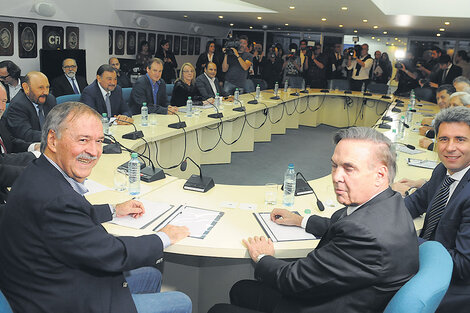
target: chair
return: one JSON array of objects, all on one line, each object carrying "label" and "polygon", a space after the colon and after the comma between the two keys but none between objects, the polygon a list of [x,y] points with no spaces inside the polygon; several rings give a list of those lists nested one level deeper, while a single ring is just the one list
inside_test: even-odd
[{"label": "chair", "polygon": [[79,101],[81,96],[81,94],[72,94],[68,95],[65,95],[57,97],[56,100],[57,104],[59,104],[70,101]]},{"label": "chair", "polygon": [[174,84],[166,84],[166,89],[167,99],[168,103],[171,103],[172,94],[173,92]]},{"label": "chair", "polygon": [[122,96],[125,103],[128,104],[129,102],[130,96],[132,89],[133,88],[122,88]]},{"label": "chair", "polygon": [[343,90],[350,90],[349,81],[345,79],[331,79],[333,80],[328,80],[328,83],[329,89],[336,90],[334,89]]},{"label": "chair", "polygon": [[0,312],[5,313],[13,313],[13,312],[7,300],[2,292],[0,290]]},{"label": "chair", "polygon": [[386,84],[384,84],[372,82],[368,85],[367,89],[369,92],[379,94],[384,94],[384,95],[388,93],[388,88],[390,87]]},{"label": "chair", "polygon": [[435,312],[447,290],[452,276],[453,262],[451,257],[441,243],[434,241],[428,241],[419,246],[419,259],[420,267],[418,273],[403,286],[398,291],[391,300],[383,313],[430,313]]}]

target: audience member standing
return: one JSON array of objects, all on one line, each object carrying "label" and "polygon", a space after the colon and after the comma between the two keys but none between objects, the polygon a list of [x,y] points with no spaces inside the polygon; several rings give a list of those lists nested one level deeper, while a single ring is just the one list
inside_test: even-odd
[{"label": "audience member standing", "polygon": [[459,51],[458,51],[455,57],[455,64],[462,68],[462,75],[470,79],[470,67],[469,58],[466,51],[462,50],[461,50]]},{"label": "audience member standing", "polygon": [[148,41],[142,41],[139,46],[139,50],[137,55],[136,56],[136,65],[140,66],[141,72],[145,72],[145,67],[148,62],[152,57],[152,56],[149,51],[149,45]]},{"label": "audience member standing", "polygon": [[231,48],[224,48],[224,53],[225,53],[222,65],[222,69],[225,73],[224,94],[228,95],[233,94],[236,88],[243,89],[244,92],[253,92],[254,88],[253,83],[249,80],[247,78],[248,71],[253,61],[253,54],[246,52],[248,45],[248,37],[244,36],[240,36],[238,40],[239,45],[239,49]]},{"label": "audience member standing", "polygon": [[369,82],[369,77],[370,69],[372,66],[373,61],[368,51],[369,47],[366,43],[361,46],[360,54],[358,56],[355,49],[353,55],[354,56],[348,55],[347,66],[348,69],[352,70],[352,74],[350,83],[351,85],[351,90],[356,91],[360,91],[363,87],[365,91]]},{"label": "audience member standing", "polygon": [[219,68],[221,65],[220,56],[215,53],[216,49],[215,42],[213,41],[208,41],[206,44],[206,50],[200,55],[199,56],[196,63],[196,76],[198,76],[202,74],[203,73],[207,63],[212,62]]},{"label": "audience member standing", "polygon": [[390,81],[392,74],[393,70],[392,66],[388,53],[384,52],[381,57],[382,69],[383,71],[382,78],[380,81],[380,83],[386,84]]},{"label": "audience member standing", "polygon": [[170,50],[170,44],[168,40],[162,39],[159,46],[156,52],[155,57],[163,61],[163,71],[161,77],[165,82],[165,83],[169,84],[173,83],[173,82],[176,77],[176,69],[178,65],[174,55]]},{"label": "audience member standing", "polygon": [[327,75],[327,78],[332,79],[341,79],[345,78],[343,75],[343,56],[341,52],[342,46],[341,44],[335,44],[332,53],[330,53],[329,58],[328,67],[329,65],[329,78]]},{"label": "audience member standing", "polygon": [[326,59],[325,55],[321,53],[321,46],[314,46],[312,52],[309,56],[308,60],[307,83],[312,88],[316,88],[323,89],[327,87],[326,72],[327,59]]},{"label": "audience member standing", "polygon": [[262,76],[263,80],[266,81],[268,89],[273,89],[276,82],[280,82],[282,77],[281,76],[283,66],[283,62],[281,58],[277,56],[273,48],[270,48],[264,60]]}]

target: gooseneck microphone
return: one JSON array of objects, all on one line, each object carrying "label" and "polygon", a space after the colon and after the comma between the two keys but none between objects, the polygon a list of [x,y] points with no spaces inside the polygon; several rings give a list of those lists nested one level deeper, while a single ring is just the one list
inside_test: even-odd
[{"label": "gooseneck microphone", "polygon": [[236,107],[231,110],[239,112],[244,112],[246,110],[244,106],[243,107],[243,103],[239,100],[235,100],[234,98],[234,104],[235,106],[235,102],[238,101],[240,105],[239,107]]},{"label": "gooseneck microphone", "polygon": [[313,193],[316,199],[316,204],[318,208],[320,211],[324,211],[325,208],[322,202],[321,202],[311,186],[310,186],[305,178],[301,172],[297,172],[296,175],[297,176],[301,175],[302,179],[296,179],[296,190],[295,195],[301,195]]},{"label": "gooseneck microphone", "polygon": [[182,122],[180,116],[176,113],[173,114],[178,118],[178,122],[174,123],[168,125],[168,127],[172,128],[177,129],[185,128],[186,126],[186,124],[183,120]]},{"label": "gooseneck microphone", "polygon": [[219,108],[214,104],[209,102],[207,102],[211,105],[216,109],[216,113],[208,114],[208,117],[211,118],[217,118],[219,119],[223,117],[223,115],[219,110]]},{"label": "gooseneck microphone", "polygon": [[258,104],[258,100],[257,100],[255,95],[252,94],[254,93],[247,93],[254,98],[253,99],[253,100],[248,101],[247,103],[250,104]]},{"label": "gooseneck microphone", "polygon": [[121,122],[132,125],[134,128],[134,132],[127,133],[121,136],[125,139],[136,140],[140,138],[143,138],[144,136],[143,132],[139,130],[139,132],[137,129],[134,123],[127,121],[119,119],[116,119],[116,121],[120,121]]},{"label": "gooseneck microphone", "polygon": [[180,171],[185,171],[187,167],[187,160],[189,159],[199,170],[199,175],[192,175],[186,182],[183,187],[183,189],[200,192],[206,192],[211,189],[215,185],[214,180],[210,177],[204,177],[202,174],[202,170],[200,166],[190,157],[186,157],[180,166]]}]

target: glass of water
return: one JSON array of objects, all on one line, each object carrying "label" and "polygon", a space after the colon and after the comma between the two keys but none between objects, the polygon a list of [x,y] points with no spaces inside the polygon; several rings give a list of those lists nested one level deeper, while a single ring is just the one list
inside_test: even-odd
[{"label": "glass of water", "polygon": [[265,204],[268,205],[276,205],[277,199],[277,191],[278,187],[277,184],[272,183],[269,183],[265,184]]},{"label": "glass of water", "polygon": [[117,191],[125,191],[127,188],[128,177],[127,176],[123,171],[117,168],[116,168],[114,172],[114,189]]}]

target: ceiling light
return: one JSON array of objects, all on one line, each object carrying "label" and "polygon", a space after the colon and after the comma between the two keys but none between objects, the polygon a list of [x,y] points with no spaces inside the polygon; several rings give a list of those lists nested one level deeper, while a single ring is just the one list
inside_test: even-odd
[{"label": "ceiling light", "polygon": [[380,26],[374,25],[373,28],[376,29]]},{"label": "ceiling light", "polygon": [[361,20],[365,23],[367,23],[369,21],[366,19]]},{"label": "ceiling light", "polygon": [[385,31],[384,30],[383,34],[387,34],[389,32]]},{"label": "ceiling light", "polygon": [[396,41],[399,39],[396,37],[393,39]]},{"label": "ceiling light", "polygon": [[251,29],[253,29],[253,26],[248,27]]},{"label": "ceiling light", "polygon": [[394,43],[392,43],[391,46],[394,46]]},{"label": "ceiling light", "polygon": [[370,38],[374,40],[376,38],[373,36]]},{"label": "ceiling light", "polygon": [[294,10],[295,8],[295,6],[289,6],[289,9]]},{"label": "ceiling light", "polygon": [[443,23],[446,25],[450,25],[450,22],[447,21]]},{"label": "ceiling light", "polygon": [[281,28],[279,27],[276,29],[281,30]]},{"label": "ceiling light", "polygon": [[323,21],[324,21],[328,20],[325,18],[320,19]]},{"label": "ceiling light", "polygon": [[341,10],[346,11],[348,10],[348,7],[341,7]]},{"label": "ceiling light", "polygon": [[260,16],[258,16],[257,19],[260,20],[263,18]]},{"label": "ceiling light", "polygon": [[223,19],[224,17],[221,15],[218,16],[219,19]]},{"label": "ceiling light", "polygon": [[234,26],[234,23],[230,23],[230,26]]},{"label": "ceiling light", "polygon": [[283,24],[286,26],[289,26],[289,24],[287,23]]},{"label": "ceiling light", "polygon": [[436,36],[439,37],[442,35],[439,33],[437,33]]},{"label": "ceiling light", "polygon": [[379,39],[378,37],[377,41],[381,41],[380,37]]},{"label": "ceiling light", "polygon": [[185,15],[182,17],[187,18],[188,18],[188,15]]},{"label": "ceiling light", "polygon": [[440,28],[439,31],[444,32],[445,30],[445,28]]},{"label": "ceiling light", "polygon": [[340,29],[341,28],[345,26],[342,24],[339,25]]},{"label": "ceiling light", "polygon": [[356,33],[359,31],[355,30],[352,32]]}]

